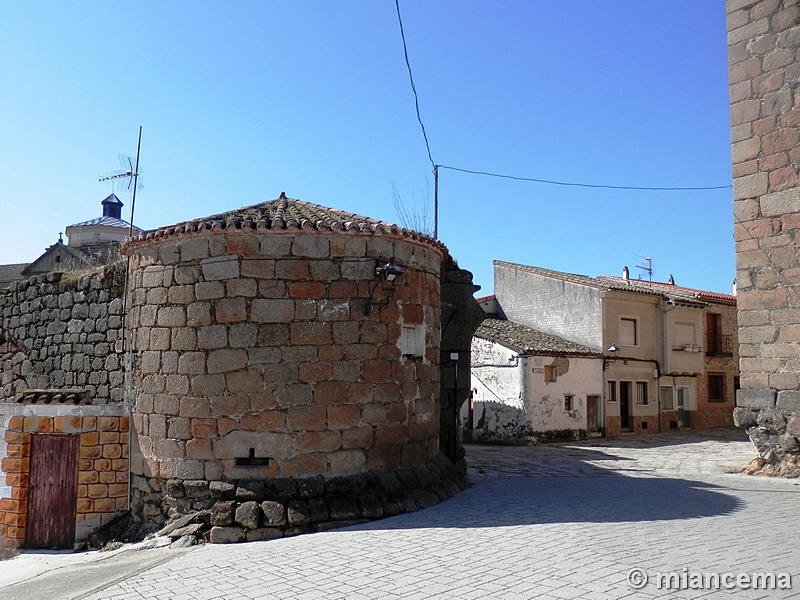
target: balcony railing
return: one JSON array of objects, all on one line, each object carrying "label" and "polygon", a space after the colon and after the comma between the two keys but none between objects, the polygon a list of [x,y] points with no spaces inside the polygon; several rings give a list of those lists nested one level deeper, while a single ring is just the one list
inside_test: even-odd
[{"label": "balcony railing", "polygon": [[709,336],[707,340],[706,356],[722,357],[728,357],[733,356],[733,336],[731,335],[719,334],[715,336]]}]

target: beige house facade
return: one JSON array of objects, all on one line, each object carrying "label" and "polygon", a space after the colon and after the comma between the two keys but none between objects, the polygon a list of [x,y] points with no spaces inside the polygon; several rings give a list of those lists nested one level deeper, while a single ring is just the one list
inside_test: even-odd
[{"label": "beige house facade", "polygon": [[506,318],[586,346],[603,355],[603,433],[611,437],[626,433],[654,433],[678,429],[732,426],[735,390],[738,385],[738,354],[736,350],[736,296],[685,288],[669,283],[645,282],[624,277],[590,277],[495,260],[495,309]]}]

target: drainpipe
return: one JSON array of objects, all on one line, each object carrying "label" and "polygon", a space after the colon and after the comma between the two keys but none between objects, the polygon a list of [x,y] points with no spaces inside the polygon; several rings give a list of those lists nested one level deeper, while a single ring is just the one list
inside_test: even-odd
[{"label": "drainpipe", "polygon": [[[666,323],[667,319],[667,313],[676,307],[673,301],[666,302],[667,306],[665,308],[665,300],[662,298],[659,303],[659,313],[660,317],[658,320],[659,325],[658,338],[658,351],[659,357],[664,365],[667,372],[670,372],[669,361],[669,352],[666,345],[667,337],[667,327]],[[660,379],[662,374],[657,363],[658,375],[656,379],[657,391],[658,432],[662,433],[661,416],[660,387]]]}]

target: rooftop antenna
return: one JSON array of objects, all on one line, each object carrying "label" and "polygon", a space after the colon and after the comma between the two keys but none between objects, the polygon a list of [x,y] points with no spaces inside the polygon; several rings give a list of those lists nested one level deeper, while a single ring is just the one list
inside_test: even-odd
[{"label": "rooftop antenna", "polygon": [[139,183],[140,171],[139,165],[142,131],[142,125],[139,129],[136,158],[135,162],[128,156],[121,154],[117,154],[122,170],[111,172],[106,176],[99,179],[100,182],[109,181],[113,181],[117,188],[117,191],[128,192],[132,192],[131,214],[130,221],[129,237],[133,236],[133,229],[136,194],[137,188],[144,187]]},{"label": "rooftop antenna", "polygon": [[652,283],[653,268],[652,265],[652,259],[650,255],[643,255],[634,254],[645,261],[645,265],[636,265],[636,269],[637,268],[641,269],[648,274],[648,280],[651,285]]}]

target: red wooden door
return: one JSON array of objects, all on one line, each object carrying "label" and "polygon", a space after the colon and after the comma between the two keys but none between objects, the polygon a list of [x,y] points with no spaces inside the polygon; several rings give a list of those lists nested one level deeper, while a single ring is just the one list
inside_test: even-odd
[{"label": "red wooden door", "polygon": [[32,434],[26,532],[26,548],[70,548],[74,545],[76,517],[78,466],[80,436],[76,434]]}]

